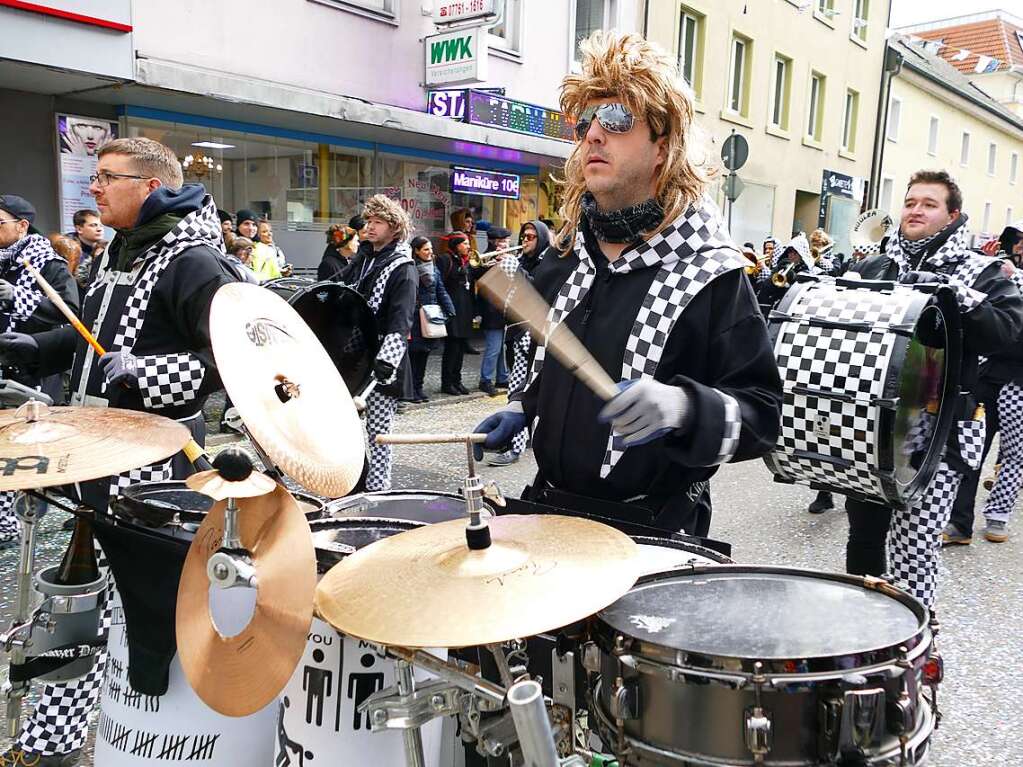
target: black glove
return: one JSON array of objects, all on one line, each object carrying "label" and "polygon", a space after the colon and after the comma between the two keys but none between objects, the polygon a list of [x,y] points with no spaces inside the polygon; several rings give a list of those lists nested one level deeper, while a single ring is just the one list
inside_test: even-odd
[{"label": "black glove", "polygon": [[13,332],[0,333],[0,355],[5,357],[15,362],[21,362],[27,364],[33,364],[38,361],[39,347],[35,338],[29,334]]},{"label": "black glove", "polygon": [[0,280],[0,301],[11,303],[14,299],[14,285],[8,281],[4,280]]},{"label": "black glove", "polygon": [[395,378],[395,368],[392,364],[376,358],[373,365],[373,376],[376,378],[379,385],[386,385],[392,383]]},{"label": "black glove", "polygon": [[946,274],[929,271],[914,271],[908,272],[900,277],[899,282],[906,285],[921,284],[948,284],[949,278]]}]

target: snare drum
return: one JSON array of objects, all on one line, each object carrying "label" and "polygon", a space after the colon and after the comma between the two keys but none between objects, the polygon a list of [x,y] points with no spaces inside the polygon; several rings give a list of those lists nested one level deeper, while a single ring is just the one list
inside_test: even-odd
[{"label": "snare drum", "polygon": [[[348,496],[331,501],[326,504],[326,516],[332,518],[364,518],[402,520],[428,524],[458,519],[467,519],[465,499],[460,495],[411,491],[382,491]],[[485,500],[484,505],[492,515],[493,510]]]},{"label": "snare drum", "polygon": [[379,346],[375,317],[365,300],[358,292],[339,283],[329,281],[317,282],[307,278],[291,277],[269,281],[263,286],[284,298],[307,324],[326,350],[353,395],[361,391],[369,381],[373,363]]},{"label": "snare drum", "polygon": [[961,357],[960,316],[952,293],[942,288],[932,293],[883,282],[841,279],[802,282],[791,288],[768,321],[784,391],[780,437],[775,450],[764,459],[778,481],[797,482],[894,507],[910,506],[928,484],[938,464],[955,416]]},{"label": "snare drum", "polygon": [[718,565],[666,572],[642,578],[630,592],[594,617],[591,628],[592,651],[584,653],[587,670],[598,674],[590,709],[604,742],[632,765],[814,765],[844,763],[869,765],[922,764],[935,722],[924,688],[924,670],[932,656],[932,635],[926,610],[909,596],[877,580],[777,567]]}]

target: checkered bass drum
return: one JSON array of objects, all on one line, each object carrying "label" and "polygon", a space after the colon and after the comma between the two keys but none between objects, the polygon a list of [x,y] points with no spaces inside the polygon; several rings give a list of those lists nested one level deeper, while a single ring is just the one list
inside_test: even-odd
[{"label": "checkered bass drum", "polygon": [[774,451],[764,458],[776,481],[796,482],[893,507],[908,507],[926,487],[937,467],[954,419],[962,354],[960,316],[952,291],[943,287],[909,287],[881,281],[805,278],[792,287],[767,320],[783,385],[783,401],[780,438]]}]

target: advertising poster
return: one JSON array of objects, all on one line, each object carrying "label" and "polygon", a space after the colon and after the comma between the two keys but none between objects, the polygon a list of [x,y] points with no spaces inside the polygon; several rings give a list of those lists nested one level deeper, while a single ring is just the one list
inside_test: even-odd
[{"label": "advertising poster", "polygon": [[95,208],[95,200],[89,193],[90,178],[96,171],[98,150],[108,142],[118,137],[118,122],[105,119],[63,114],[56,114],[56,123],[59,152],[58,164],[61,223],[61,232],[73,231],[73,216],[76,211],[85,208]]}]

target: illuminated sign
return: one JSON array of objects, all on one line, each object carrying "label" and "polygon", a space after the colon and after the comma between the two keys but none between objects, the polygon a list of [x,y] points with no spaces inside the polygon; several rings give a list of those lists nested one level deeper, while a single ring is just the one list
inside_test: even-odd
[{"label": "illuminated sign", "polygon": [[503,173],[480,169],[456,166],[452,169],[451,180],[451,191],[455,193],[511,199],[518,199],[520,195],[521,176],[515,174]]},{"label": "illuminated sign", "polygon": [[482,126],[499,128],[525,134],[566,141],[574,141],[573,124],[563,113],[531,104],[475,90],[468,90],[466,122]]},{"label": "illuminated sign", "polygon": [[[441,89],[428,91],[427,113],[435,116],[444,117],[460,121],[465,121],[465,110],[468,91],[464,89]],[[504,96],[505,88],[480,88],[481,92]]]}]

